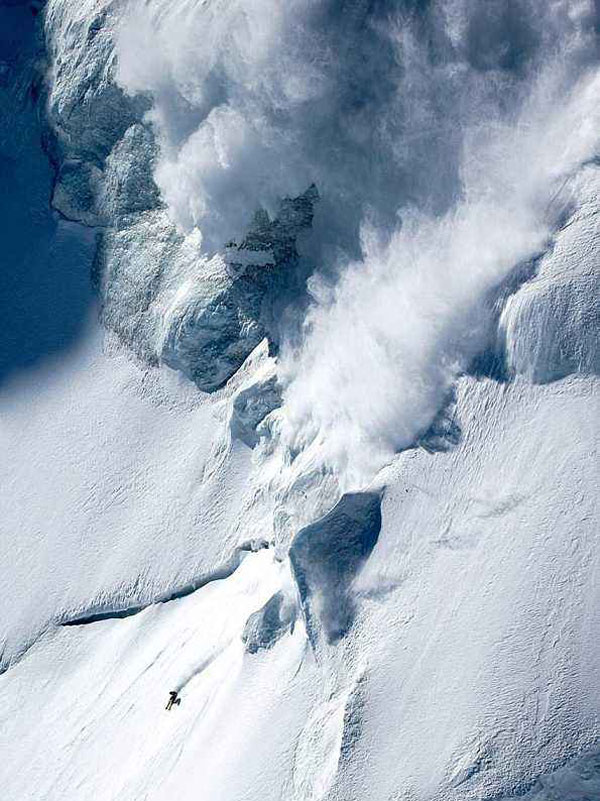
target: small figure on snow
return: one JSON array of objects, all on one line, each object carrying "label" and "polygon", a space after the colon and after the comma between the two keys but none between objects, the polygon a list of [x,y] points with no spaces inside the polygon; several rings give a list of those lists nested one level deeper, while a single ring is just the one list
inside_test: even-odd
[{"label": "small figure on snow", "polygon": [[166,710],[170,710],[175,705],[180,705],[182,699],[178,695],[178,691],[169,691],[169,700],[166,707]]}]

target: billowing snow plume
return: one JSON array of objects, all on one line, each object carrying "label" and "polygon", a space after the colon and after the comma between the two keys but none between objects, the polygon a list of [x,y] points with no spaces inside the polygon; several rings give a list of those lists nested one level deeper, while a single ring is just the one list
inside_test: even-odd
[{"label": "billowing snow plume", "polygon": [[483,142],[465,143],[462,175],[464,196],[440,218],[413,211],[382,245],[377,230],[367,226],[363,233],[363,259],[348,266],[334,287],[317,278],[313,284],[314,302],[305,321],[305,337],[300,347],[287,352],[284,363],[290,377],[281,424],[294,451],[309,448],[306,458],[342,468],[348,483],[359,484],[427,429],[442,404],[453,379],[485,345],[491,312],[489,294],[514,267],[544,249],[566,195],[565,178],[594,153],[598,140],[600,73],[584,75],[562,106],[544,81],[517,123],[483,130]]},{"label": "billowing snow plume", "polygon": [[489,294],[518,264],[535,256],[547,245],[566,195],[565,180],[596,152],[600,87],[594,65],[597,15],[594,4],[539,0],[482,3],[468,0],[429,3],[310,0],[243,2],[150,2],[130,4],[118,32],[119,82],[130,94],[145,93],[153,99],[150,115],[162,150],[154,176],[174,220],[184,231],[198,226],[207,253],[240,236],[258,207],[274,215],[282,198],[297,196],[315,183],[320,197],[311,237],[303,251],[317,266],[310,287],[313,300],[299,336],[292,331],[280,362],[286,390],[279,428],[289,449],[343,473],[347,485],[358,485],[428,427],[442,403],[451,381],[485,345],[489,322]]},{"label": "billowing snow plume", "polygon": [[557,54],[583,65],[594,45],[592,3],[543,2],[539,0],[481,3],[465,0],[426,3],[354,0],[233,1],[177,0],[166,5],[158,0],[127,3],[117,37],[118,80],[130,94],[147,93],[153,100],[151,115],[163,149],[155,177],[176,222],[184,229],[200,226],[207,251],[219,247],[241,232],[259,206],[274,213],[281,197],[299,195],[315,182],[322,196],[325,220],[318,232],[322,245],[356,244],[360,225],[366,217],[389,233],[395,228],[397,211],[412,204],[437,212],[448,207],[461,190],[460,160],[465,128],[508,116],[530,88],[532,76],[543,61]]}]

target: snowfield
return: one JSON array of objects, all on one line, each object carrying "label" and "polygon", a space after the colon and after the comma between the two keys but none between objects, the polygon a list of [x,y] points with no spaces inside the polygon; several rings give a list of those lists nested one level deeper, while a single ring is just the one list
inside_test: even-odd
[{"label": "snowfield", "polygon": [[[53,609],[55,622],[0,679],[3,714],[1,750],[11,768],[3,780],[7,798],[93,798],[101,786],[103,797],[119,799],[190,797],[211,798],[393,798],[394,788],[405,787],[408,798],[470,799],[517,796],[536,778],[594,749],[598,735],[598,691],[600,665],[595,644],[599,621],[596,502],[586,483],[596,477],[594,396],[596,380],[570,379],[544,386],[463,381],[456,401],[463,439],[455,450],[433,456],[424,449],[409,452],[386,474],[380,538],[354,586],[358,613],[350,633],[337,645],[310,645],[301,616],[273,645],[249,654],[241,637],[248,618],[280,590],[295,598],[288,566],[268,548],[249,553],[230,577],[211,582],[187,597],[149,606],[133,616],[73,626],[57,626],[95,594],[97,565],[104,564],[103,586],[113,588],[134,562],[121,545],[122,560],[109,559],[115,543],[103,543],[93,527],[95,547],[89,568],[72,543],[62,571],[79,563],[81,572],[67,579],[72,598],[61,597],[51,578],[35,589],[21,615],[31,624]],[[116,505],[100,530],[118,533],[148,507],[145,495]],[[157,575],[167,559],[149,537],[136,553]],[[590,798],[587,780],[574,778],[570,799]],[[170,712],[164,711],[169,689],[180,689],[182,705]],[[241,466],[226,508],[243,492],[246,477]],[[146,427],[138,428],[137,447],[152,453]],[[120,457],[113,449],[114,440],[103,444],[103,463]],[[19,580],[35,584],[35,562]],[[52,481],[40,474],[37,485],[49,495]],[[156,467],[148,458],[143,477],[149,482]],[[144,590],[134,585],[128,595],[144,599]],[[190,409],[180,417],[197,420],[197,411]],[[198,543],[204,532],[200,524],[195,530]]]},{"label": "snowfield", "polygon": [[[412,3],[294,2],[49,0],[46,4],[0,0],[0,178],[4,328],[0,336],[0,782],[2,801],[505,801],[600,801],[600,559],[598,518],[600,89],[597,13],[592,2],[433,2],[419,11]],[[171,690],[181,702],[166,710]]]}]

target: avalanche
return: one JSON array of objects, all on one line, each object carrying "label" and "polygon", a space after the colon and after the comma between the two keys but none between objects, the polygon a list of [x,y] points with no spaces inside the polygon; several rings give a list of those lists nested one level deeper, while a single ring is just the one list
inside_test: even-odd
[{"label": "avalanche", "polygon": [[[152,801],[195,798],[210,801],[587,801],[600,798],[600,619],[597,494],[600,33],[600,13],[593,0],[288,0],[0,0],[0,146],[3,330],[0,339],[0,777],[5,801]],[[170,691],[181,701],[166,710]]]}]

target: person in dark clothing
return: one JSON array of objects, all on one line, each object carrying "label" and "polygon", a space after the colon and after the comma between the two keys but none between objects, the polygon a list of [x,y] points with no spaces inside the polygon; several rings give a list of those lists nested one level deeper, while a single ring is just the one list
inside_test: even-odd
[{"label": "person in dark clothing", "polygon": [[175,705],[180,705],[182,699],[178,695],[178,691],[169,691],[169,700],[166,707],[166,710],[170,710]]}]

